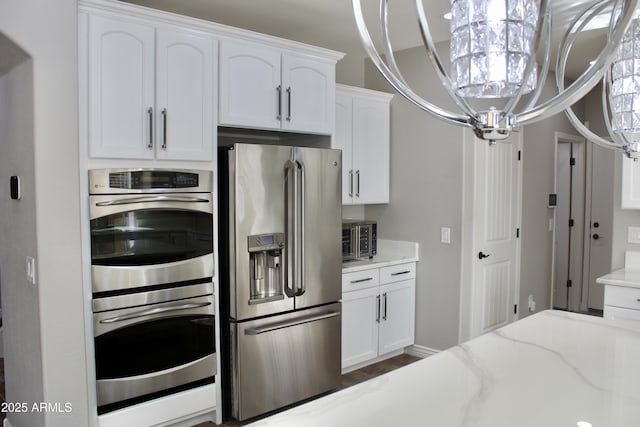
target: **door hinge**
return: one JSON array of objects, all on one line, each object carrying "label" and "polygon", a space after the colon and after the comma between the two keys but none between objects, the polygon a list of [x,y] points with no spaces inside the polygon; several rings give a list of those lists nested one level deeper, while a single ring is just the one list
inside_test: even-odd
[{"label": "door hinge", "polygon": [[571,165],[569,166],[575,166],[576,162],[576,159],[573,157],[571,157],[570,160],[569,164]]},{"label": "door hinge", "polygon": [[516,238],[519,238],[520,236],[520,228],[517,228],[516,233]]},{"label": "door hinge", "polygon": [[518,161],[522,160],[521,159],[521,150],[518,150]]},{"label": "door hinge", "polygon": [[568,225],[569,227],[573,227],[574,225],[574,219],[569,219]]},{"label": "door hinge", "polygon": [[517,310],[518,306],[517,304],[514,305],[514,309],[513,313],[516,314],[517,314]]},{"label": "door hinge", "polygon": [[568,280],[567,281],[566,285],[568,288],[572,287],[572,280],[570,279]]}]

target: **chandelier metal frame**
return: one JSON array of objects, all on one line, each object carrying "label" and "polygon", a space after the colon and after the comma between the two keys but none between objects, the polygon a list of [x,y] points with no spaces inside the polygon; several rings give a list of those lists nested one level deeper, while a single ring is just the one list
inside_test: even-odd
[{"label": "chandelier metal frame", "polygon": [[[415,0],[418,23],[427,54],[443,86],[461,112],[452,112],[437,106],[416,93],[405,80],[396,62],[390,35],[388,19],[388,0],[379,0],[379,15],[381,35],[381,43],[385,60],[373,41],[364,18],[361,0],[352,0],[356,25],[366,53],[381,74],[396,91],[419,108],[448,123],[472,128],[477,136],[492,143],[507,138],[514,127],[537,122],[565,110],[584,96],[600,81],[610,65],[617,47],[632,19],[639,0],[603,0],[598,3],[612,3],[620,13],[611,15],[608,42],[593,63],[570,86],[559,85],[559,93],[548,100],[537,105],[550,62],[551,17],[549,0],[540,0],[537,31],[535,37],[535,51],[544,42],[544,59],[539,73],[537,86],[523,107],[519,106],[525,87],[524,83],[514,96],[506,100],[506,104],[501,110],[494,107],[481,111],[476,111],[465,98],[457,94],[449,76],[436,50],[434,41],[430,31],[426,13],[422,0]],[[524,82],[537,64],[533,53],[526,64]],[[567,32],[565,44],[570,45],[572,36]],[[562,64],[560,53],[557,64]],[[596,6],[592,6],[586,10],[592,10]],[[573,29],[580,19],[574,22]],[[567,49],[560,49],[562,53]]]}]

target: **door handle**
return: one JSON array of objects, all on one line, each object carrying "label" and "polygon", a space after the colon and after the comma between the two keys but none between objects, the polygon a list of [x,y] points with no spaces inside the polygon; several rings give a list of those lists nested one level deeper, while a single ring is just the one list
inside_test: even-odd
[{"label": "door handle", "polygon": [[599,234],[595,233],[597,234],[593,234],[592,238],[595,240],[598,240],[600,238]]},{"label": "door handle", "polygon": [[484,254],[481,250],[478,254],[478,259],[483,260],[481,259],[487,258],[491,255],[489,254]]}]

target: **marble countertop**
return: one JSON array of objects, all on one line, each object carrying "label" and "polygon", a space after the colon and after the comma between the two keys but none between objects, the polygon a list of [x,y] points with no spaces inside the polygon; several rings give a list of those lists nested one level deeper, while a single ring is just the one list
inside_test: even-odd
[{"label": "marble countertop", "polygon": [[612,321],[590,316],[558,311],[543,311],[500,329],[381,376],[258,421],[252,426],[307,427],[385,427],[399,425],[406,427],[626,427],[640,425],[640,321]]},{"label": "marble countertop", "polygon": [[[640,288],[640,271],[633,269],[621,269],[610,273],[595,280],[600,284],[620,286],[629,287]],[[640,426],[640,420],[639,423]]]},{"label": "marble countertop", "polygon": [[378,242],[378,254],[370,259],[358,260],[354,260],[343,262],[342,272],[347,273],[395,265],[408,262],[415,262],[419,261],[419,245],[414,242],[384,240],[380,239]]}]

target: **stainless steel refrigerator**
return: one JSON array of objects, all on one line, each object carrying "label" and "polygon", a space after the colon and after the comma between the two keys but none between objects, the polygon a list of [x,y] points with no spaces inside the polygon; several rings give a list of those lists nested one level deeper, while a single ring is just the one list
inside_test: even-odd
[{"label": "stainless steel refrigerator", "polygon": [[223,398],[226,413],[239,420],[244,420],[337,388],[340,384],[341,366],[341,211],[341,154],[340,150],[252,144],[235,144],[220,150],[219,162],[221,291],[224,341],[223,356]]}]

